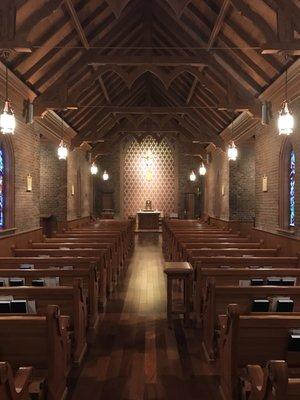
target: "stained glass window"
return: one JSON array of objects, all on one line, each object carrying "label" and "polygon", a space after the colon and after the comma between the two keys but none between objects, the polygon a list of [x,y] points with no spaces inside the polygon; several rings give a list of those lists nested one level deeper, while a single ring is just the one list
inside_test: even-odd
[{"label": "stained glass window", "polygon": [[3,149],[0,148],[0,228],[3,228],[4,226],[4,171],[4,154]]},{"label": "stained glass window", "polygon": [[292,149],[290,153],[289,166],[289,226],[294,228],[295,224],[295,153]]}]

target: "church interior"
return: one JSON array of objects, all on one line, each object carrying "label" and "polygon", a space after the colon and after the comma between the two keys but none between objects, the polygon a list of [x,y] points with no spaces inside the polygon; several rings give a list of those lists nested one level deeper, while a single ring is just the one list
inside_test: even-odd
[{"label": "church interior", "polygon": [[300,0],[0,0],[0,400],[300,400],[300,59]]}]

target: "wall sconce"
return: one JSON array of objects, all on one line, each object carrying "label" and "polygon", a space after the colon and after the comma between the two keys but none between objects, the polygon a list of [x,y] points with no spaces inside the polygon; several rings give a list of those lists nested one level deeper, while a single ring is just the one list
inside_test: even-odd
[{"label": "wall sconce", "polygon": [[75,189],[74,185],[71,185],[71,195],[74,196],[75,194]]},{"label": "wall sconce", "polygon": [[264,175],[262,181],[262,190],[263,192],[267,192],[268,190],[268,179],[266,175]]},{"label": "wall sconce", "polygon": [[32,192],[32,176],[29,174],[28,173],[26,180],[26,192]]}]

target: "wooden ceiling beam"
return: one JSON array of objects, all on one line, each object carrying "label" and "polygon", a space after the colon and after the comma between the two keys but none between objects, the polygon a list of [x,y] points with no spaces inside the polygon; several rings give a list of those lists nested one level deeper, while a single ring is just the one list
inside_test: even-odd
[{"label": "wooden ceiling beam", "polygon": [[226,15],[230,5],[230,0],[223,0],[223,2],[219,13],[217,17],[217,19],[214,25],[210,36],[208,42],[208,50],[210,50],[213,46],[218,36],[218,35],[222,28]]},{"label": "wooden ceiling beam", "polygon": [[113,65],[145,66],[180,66],[185,65],[194,66],[198,66],[198,67],[210,65],[211,61],[211,56],[204,52],[198,56],[172,56],[142,55],[102,55],[92,50],[93,51],[89,51],[88,64],[93,65],[104,65],[108,64]]},{"label": "wooden ceiling beam", "polygon": [[17,10],[21,3],[19,0],[1,0],[0,5],[0,16],[1,20],[0,39],[0,49],[6,49],[13,50],[20,53],[32,53],[32,45],[28,38],[30,34],[36,25],[37,24],[45,19],[51,14],[55,12],[62,2],[62,0],[49,0],[35,11],[29,20],[25,21],[17,31],[16,27],[17,15]]},{"label": "wooden ceiling beam", "polygon": [[[80,22],[76,11],[72,2],[72,0],[64,0],[65,3],[67,7],[68,13],[69,11],[74,26],[79,36],[81,42],[85,48],[87,50],[91,49],[88,40]],[[106,100],[110,105],[111,101],[104,83],[101,77],[99,75],[98,80],[103,93]],[[95,70],[95,67],[92,68]]]},{"label": "wooden ceiling beam", "polygon": [[[90,36],[92,39],[88,39],[91,44],[95,45],[98,43],[102,46],[109,46],[111,42],[119,38],[119,39],[124,38],[124,30],[119,28],[120,26],[128,28],[126,24],[128,20],[128,13],[132,12],[133,17],[130,20],[130,31],[136,30],[139,23],[139,14],[137,11],[140,6],[135,4],[133,7],[128,6],[128,11],[122,15],[117,24],[113,24],[113,27],[108,31],[103,29],[103,24],[98,25],[96,29],[91,32]],[[36,100],[36,104],[43,104],[43,102],[47,102],[48,98],[54,96],[62,85],[68,83],[68,86],[72,86],[76,80],[76,72],[81,68],[87,65],[88,59],[88,52],[82,54],[76,62],[73,59],[70,67],[57,78],[54,83],[47,88]],[[66,64],[67,60],[63,60],[58,64],[60,65],[55,67],[56,71],[60,69]]]}]

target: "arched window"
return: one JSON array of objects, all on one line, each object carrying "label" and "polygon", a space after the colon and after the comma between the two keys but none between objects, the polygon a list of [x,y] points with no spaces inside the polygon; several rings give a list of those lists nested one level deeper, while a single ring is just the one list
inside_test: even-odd
[{"label": "arched window", "polygon": [[290,151],[289,166],[289,226],[294,228],[295,224],[295,167],[296,159],[294,150],[293,149]]},{"label": "arched window", "polygon": [[0,137],[0,230],[6,229],[14,227],[14,159],[12,143],[11,139],[6,137]]},{"label": "arched window", "polygon": [[2,147],[0,147],[0,228],[4,228],[5,221],[4,216],[4,205],[5,201],[4,186],[5,166],[4,161],[4,151]]},{"label": "arched window", "polygon": [[296,157],[295,152],[291,143],[288,138],[283,142],[280,154],[279,182],[279,228],[287,230],[293,230],[295,226],[295,183],[296,185],[295,176],[295,171]]}]

